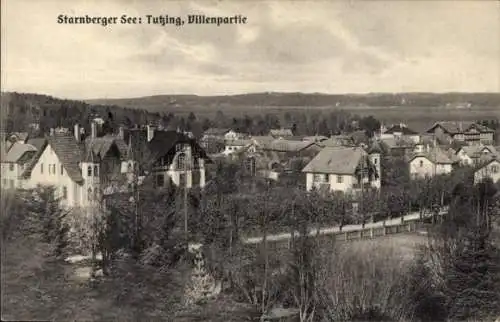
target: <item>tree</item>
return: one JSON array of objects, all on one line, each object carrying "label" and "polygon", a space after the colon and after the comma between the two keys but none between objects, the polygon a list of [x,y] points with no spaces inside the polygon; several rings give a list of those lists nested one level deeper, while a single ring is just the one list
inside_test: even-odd
[{"label": "tree", "polygon": [[[431,234],[431,243],[422,255],[419,269],[420,273],[414,277],[415,281],[423,281],[422,273],[432,277],[431,296],[440,295],[442,299],[442,306],[448,319],[457,320],[485,320],[500,313],[500,295],[498,291],[500,284],[500,252],[497,246],[492,242],[491,229],[488,224],[492,215],[490,204],[492,200],[493,191],[485,185],[480,184],[473,189],[456,191],[449,212]],[[429,285],[421,285],[415,288],[420,291]],[[419,302],[417,308],[423,303]]]}]

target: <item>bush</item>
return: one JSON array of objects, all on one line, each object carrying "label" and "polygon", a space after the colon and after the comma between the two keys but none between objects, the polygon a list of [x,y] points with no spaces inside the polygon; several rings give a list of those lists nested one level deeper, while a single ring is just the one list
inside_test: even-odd
[{"label": "bush", "polygon": [[408,266],[406,262],[402,260],[403,253],[397,251],[395,246],[388,248],[378,247],[374,244],[363,244],[363,249],[354,249],[348,246],[342,249],[338,249],[325,260],[327,264],[323,272],[324,280],[318,290],[318,298],[320,299],[321,313],[323,320],[332,321],[365,321],[369,320],[388,321],[398,321],[407,315],[410,305],[406,288]]}]

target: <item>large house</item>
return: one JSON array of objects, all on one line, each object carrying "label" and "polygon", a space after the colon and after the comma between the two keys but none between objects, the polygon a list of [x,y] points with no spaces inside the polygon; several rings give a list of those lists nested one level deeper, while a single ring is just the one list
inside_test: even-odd
[{"label": "large house", "polygon": [[411,154],[408,158],[410,176],[415,179],[420,178],[432,177],[436,175],[447,174],[453,170],[453,166],[458,163],[458,159],[438,147],[430,147],[423,151]]},{"label": "large house", "polygon": [[436,122],[431,128],[427,130],[427,133],[432,133],[441,139],[444,139],[451,143],[453,141],[464,142],[469,145],[486,144],[492,144],[494,140],[494,131],[486,126],[471,122],[452,122],[448,121],[446,122]]},{"label": "large house", "polygon": [[477,165],[480,161],[482,157],[490,155],[496,155],[497,153],[496,148],[490,145],[488,146],[480,144],[481,145],[464,146],[459,148],[456,152],[456,156],[460,159],[460,163],[463,165]]},{"label": "large house", "polygon": [[21,178],[25,168],[29,163],[37,152],[37,148],[30,144],[23,143],[23,141],[16,141],[7,149],[2,143],[1,157],[0,155],[1,165],[1,175],[2,181],[0,186],[4,189],[10,189],[23,188],[24,180]]},{"label": "large house", "polygon": [[355,192],[367,187],[380,188],[380,154],[377,150],[370,154],[360,147],[325,147],[306,165],[302,171],[306,174],[306,190],[319,189],[333,192],[340,191],[348,193]]},{"label": "large house", "polygon": [[495,183],[500,181],[500,157],[497,155],[490,155],[482,158],[482,161],[474,173],[474,182],[476,183],[480,182],[485,179],[489,178]]},{"label": "large house", "polygon": [[248,147],[253,146],[257,144],[253,139],[236,139],[232,140],[226,140],[225,143],[225,147],[223,152],[221,152],[225,155],[229,155]]},{"label": "large house", "polygon": [[127,167],[124,171],[128,173],[137,167],[139,171],[138,175],[142,177],[149,174],[153,177],[154,185],[159,188],[166,186],[167,183],[170,179],[175,185],[189,188],[194,187],[205,187],[205,163],[210,161],[206,153],[198,144],[195,140],[182,133],[175,131],[160,131],[148,126],[147,130],[129,130],[124,133],[125,142],[128,142]]},{"label": "large house", "polygon": [[419,133],[411,129],[404,124],[399,124],[393,125],[387,129],[385,129],[381,128],[381,132],[380,137],[382,139],[396,139],[404,137],[415,143],[418,143],[420,139]]},{"label": "large house", "polygon": [[116,141],[118,138],[110,136],[101,138],[96,138],[96,128],[93,122],[91,137],[83,140],[78,125],[75,125],[75,129],[73,134],[51,132],[42,147],[24,171],[22,176],[25,181],[25,188],[33,188],[39,185],[54,186],[62,204],[68,207],[87,207],[100,198],[105,189],[120,180],[120,168],[123,157]]}]

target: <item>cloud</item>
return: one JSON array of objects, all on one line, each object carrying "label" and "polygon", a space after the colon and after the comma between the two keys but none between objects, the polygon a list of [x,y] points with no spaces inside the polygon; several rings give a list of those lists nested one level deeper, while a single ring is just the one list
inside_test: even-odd
[{"label": "cloud", "polygon": [[[222,94],[258,91],[354,92],[399,91],[500,91],[500,3],[492,1],[468,2],[437,1],[433,2],[381,1],[372,2],[280,1],[193,1],[189,2],[157,1],[111,1],[77,0],[72,2],[23,0],[13,2],[2,0],[2,87],[7,90],[42,92],[64,97],[78,98],[139,96],[170,93]],[[205,25],[163,26],[146,24],[144,15],[185,16],[191,14],[222,16],[244,15],[248,17],[247,25]],[[144,17],[141,25],[61,25],[56,23],[58,14],[77,15],[118,16],[124,15]]]}]

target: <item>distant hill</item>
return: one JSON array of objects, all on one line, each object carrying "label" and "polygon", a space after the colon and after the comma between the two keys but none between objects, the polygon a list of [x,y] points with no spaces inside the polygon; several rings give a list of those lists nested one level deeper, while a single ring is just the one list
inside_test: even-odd
[{"label": "distant hill", "polygon": [[111,127],[116,127],[117,124],[143,124],[149,121],[158,120],[161,116],[157,113],[151,113],[144,110],[136,109],[130,109],[114,105],[91,104],[81,101],[74,100],[60,99],[51,96],[29,93],[1,92],[1,130],[11,131],[16,130],[22,131],[28,128],[31,123],[38,123],[42,131],[45,132],[50,128],[59,126],[72,128],[74,124],[78,123],[85,127],[89,127],[90,120],[96,117],[100,117],[107,121]]},{"label": "distant hill", "polygon": [[171,95],[165,95],[120,99],[102,99],[86,100],[92,104],[116,105],[125,107],[144,109],[151,112],[163,112],[186,108],[201,108],[212,109],[232,107],[236,108],[247,107],[322,107],[357,108],[406,106],[411,107],[437,107],[453,109],[465,109],[477,107],[500,107],[500,93],[394,93],[346,94],[339,95],[315,93],[281,93],[269,92],[267,93],[256,93],[222,96]]}]

